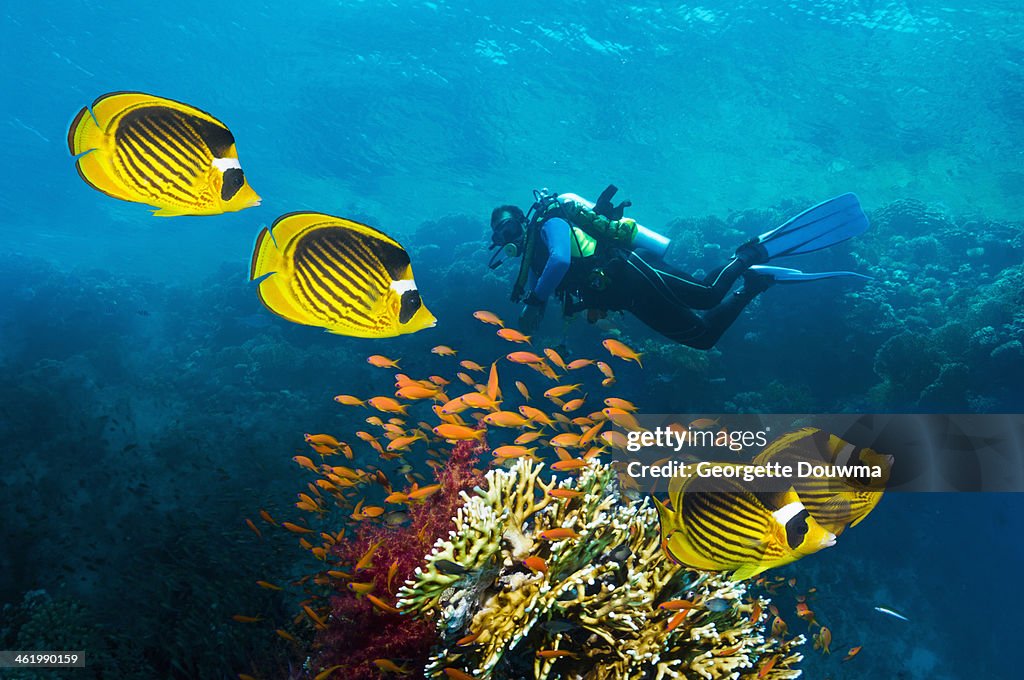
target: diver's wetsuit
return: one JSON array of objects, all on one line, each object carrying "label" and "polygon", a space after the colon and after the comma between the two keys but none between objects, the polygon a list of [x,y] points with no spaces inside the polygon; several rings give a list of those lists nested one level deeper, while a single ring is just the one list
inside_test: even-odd
[{"label": "diver's wetsuit", "polygon": [[[578,297],[585,309],[629,311],[644,323],[673,341],[699,349],[711,349],[744,308],[767,286],[747,283],[741,290],[726,298],[735,281],[757,260],[755,254],[741,251],[737,257],[701,281],[662,262],[653,264],[637,253],[619,249],[612,251],[610,259],[602,258],[607,284],[601,289],[593,288],[586,279],[595,266],[588,258],[570,263],[570,225],[560,218],[549,218],[541,227],[543,249],[530,271],[530,284],[535,295],[544,301],[555,290]],[[693,310],[707,310],[700,315]]]}]

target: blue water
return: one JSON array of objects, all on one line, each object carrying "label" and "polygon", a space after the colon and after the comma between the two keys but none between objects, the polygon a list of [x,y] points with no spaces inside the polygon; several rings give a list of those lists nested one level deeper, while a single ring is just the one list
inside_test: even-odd
[{"label": "blue water", "polygon": [[[242,521],[261,507],[287,508],[304,481],[288,458],[303,449],[302,432],[352,432],[361,422],[339,414],[330,396],[391,383],[362,359],[373,352],[403,357],[410,371],[441,370],[429,347],[444,342],[495,354],[502,346],[468,314],[482,307],[514,319],[507,297],[513,268],[486,270],[487,216],[497,203],[528,205],[532,188],[544,187],[594,196],[615,181],[637,220],[674,237],[673,260],[687,271],[711,271],[739,243],[804,207],[847,190],[857,192],[874,225],[868,235],[800,263],[813,269],[855,269],[877,277],[866,286],[832,282],[767,292],[709,353],[671,346],[632,319],[614,318],[610,326],[563,325],[550,310],[541,334],[589,357],[610,332],[647,352],[646,370],[621,379],[617,393],[650,411],[899,412],[1021,412],[1024,372],[1024,170],[1024,13],[1017,2],[582,3],[529,1],[513,3],[394,2],[218,3],[41,2],[8,4],[2,18],[3,77],[0,290],[0,462],[0,602],[15,606],[36,589],[83,609],[49,625],[52,634],[81,629],[105,655],[142,658],[138,677],[233,677],[256,650],[281,662],[286,652],[266,652],[267,633],[224,623],[240,601],[289,617],[296,605],[253,590],[252,580],[289,569],[290,541],[253,542]],[[836,547],[784,570],[818,585],[836,642],[832,659],[806,649],[809,678],[1013,678],[1021,596],[1020,496],[890,496]],[[372,223],[405,243],[437,329],[387,341],[356,340],[288,324],[263,310],[245,276],[259,227],[292,210],[315,210]],[[235,134],[245,175],[264,200],[259,208],[212,217],[153,218],[146,207],[104,197],[78,179],[64,139],[74,113],[105,92],[137,89],[192,103],[220,117]],[[0,641],[11,646],[18,637],[10,616],[0,620]],[[875,613],[879,603],[908,614],[908,624]],[[838,651],[863,643],[858,659],[841,665]]]}]

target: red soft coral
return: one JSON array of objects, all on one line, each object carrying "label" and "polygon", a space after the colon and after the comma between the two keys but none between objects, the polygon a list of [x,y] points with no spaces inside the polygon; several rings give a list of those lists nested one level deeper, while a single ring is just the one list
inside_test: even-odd
[{"label": "red soft coral", "polygon": [[[412,574],[439,537],[446,536],[451,527],[452,519],[462,502],[460,492],[485,484],[483,472],[476,468],[480,455],[488,450],[485,442],[462,441],[453,447],[445,464],[434,472],[441,490],[409,508],[410,523],[400,526],[388,526],[382,523],[361,522],[353,536],[338,543],[332,550],[332,556],[341,564],[354,566],[372,546],[379,543],[369,566],[354,576],[358,583],[374,583],[372,594],[389,604],[394,604],[394,594]],[[412,669],[424,666],[431,647],[436,641],[433,625],[429,622],[381,610],[366,597],[360,597],[346,589],[348,583],[340,580],[331,599],[331,615],[327,628],[318,633],[315,644],[318,651],[313,670],[342,664],[344,673],[338,676],[357,680],[378,678],[382,674],[373,663],[374,659],[387,658]],[[389,587],[388,576],[393,564],[395,568]]]}]

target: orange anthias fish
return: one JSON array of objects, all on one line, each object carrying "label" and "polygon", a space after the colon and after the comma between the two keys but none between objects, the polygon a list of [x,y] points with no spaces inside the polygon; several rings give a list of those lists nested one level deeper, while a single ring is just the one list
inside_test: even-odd
[{"label": "orange anthias fish", "polygon": [[527,456],[533,456],[538,447],[529,448],[519,445],[505,445],[494,450],[493,454],[496,458],[511,459]]},{"label": "orange anthias fish", "polygon": [[516,343],[523,343],[530,344],[530,336],[527,336],[516,330],[509,328],[502,328],[495,333],[500,337],[505,340]]},{"label": "orange anthias fish", "polygon": [[541,650],[535,653],[538,658],[546,658],[548,659],[564,657],[576,657],[576,654],[566,650]]},{"label": "orange anthias fish", "polygon": [[390,605],[383,600],[372,594],[367,594],[366,597],[373,605],[382,611],[393,614],[400,614],[400,610]]},{"label": "orange anthias fish", "polygon": [[411,500],[423,500],[432,496],[441,490],[442,486],[439,484],[435,484],[420,488],[410,492],[407,497]]},{"label": "orange anthias fish", "polygon": [[561,499],[572,499],[581,497],[585,495],[585,492],[570,489],[560,488],[552,489],[547,492],[549,496]]},{"label": "orange anthias fish", "polygon": [[582,386],[582,384],[570,384],[568,385],[562,385],[550,388],[544,392],[544,396],[549,399],[559,398],[571,392],[579,390]]},{"label": "orange anthias fish", "polygon": [[616,408],[629,412],[633,412],[637,411],[637,407],[631,402],[627,400],[613,397],[609,397],[604,400],[605,405],[609,407]]},{"label": "orange anthias fish", "polygon": [[327,434],[313,434],[305,433],[304,438],[307,443],[328,446],[332,448],[337,448],[341,446],[341,442],[331,435]]},{"label": "orange anthias fish", "polygon": [[856,646],[851,648],[843,660],[844,662],[850,660],[854,657],[861,651],[862,647],[860,646]]},{"label": "orange anthias fish", "polygon": [[566,367],[569,370],[577,370],[596,363],[592,360],[588,359],[577,359],[568,363]]},{"label": "orange anthias fish", "polygon": [[469,360],[460,361],[460,366],[468,370],[479,372],[484,372],[485,369],[479,364],[473,361]]},{"label": "orange anthias fish", "polygon": [[659,609],[663,609],[671,611],[677,611],[685,609],[691,609],[698,608],[698,605],[689,600],[681,599],[664,602],[659,605]]},{"label": "orange anthias fish", "polygon": [[500,327],[504,327],[504,322],[496,315],[491,312],[482,310],[473,313],[473,317],[486,324],[495,325]]},{"label": "orange anthias fish", "polygon": [[465,440],[480,440],[486,435],[486,430],[473,428],[468,426],[445,423],[434,428],[433,431],[438,436],[448,440],[460,441]]},{"label": "orange anthias fish", "polygon": [[769,657],[760,668],[757,675],[757,678],[765,678],[774,667],[779,658],[779,655],[774,655]]},{"label": "orange anthias fish", "polygon": [[359,399],[353,396],[340,394],[334,397],[335,401],[343,405],[356,406],[365,406],[365,401]]},{"label": "orange anthias fish", "polygon": [[380,411],[388,413],[399,413],[403,415],[407,415],[407,407],[391,397],[379,396],[366,400],[371,406]]},{"label": "orange anthias fish", "polygon": [[523,564],[528,568],[536,572],[546,573],[548,569],[546,562],[541,558],[537,556],[531,556],[523,560]]},{"label": "orange anthias fish", "polygon": [[457,351],[448,346],[443,345],[439,345],[432,348],[431,352],[440,356],[451,356],[456,355]]},{"label": "orange anthias fish", "polygon": [[811,627],[818,625],[815,618],[814,612],[810,610],[807,604],[802,602],[796,604],[796,612],[798,617],[808,623]]},{"label": "orange anthias fish", "polygon": [[561,460],[550,465],[551,469],[558,471],[565,471],[578,470],[587,466],[587,461],[582,459],[570,459],[566,460]]},{"label": "orange anthias fish", "polygon": [[585,397],[583,398],[578,398],[571,400],[563,405],[561,409],[565,412],[573,412],[581,408],[585,402]]},{"label": "orange anthias fish", "polygon": [[529,400],[530,398],[530,394],[526,386],[523,382],[519,381],[515,381],[515,385],[517,389],[523,397],[524,399]]},{"label": "orange anthias fish", "polygon": [[382,355],[372,355],[367,358],[367,362],[376,367],[385,368],[398,368],[398,360],[393,360]]},{"label": "orange anthias fish", "polygon": [[579,537],[579,535],[575,530],[568,528],[555,528],[540,532],[539,536],[546,540],[555,540],[574,539]]},{"label": "orange anthias fish", "polygon": [[446,676],[452,680],[477,680],[475,677],[459,669],[451,667],[446,667],[442,670]]},{"label": "orange anthias fish", "polygon": [[544,363],[544,359],[534,353],[525,351],[518,351],[507,354],[506,357],[510,362],[531,365],[538,365]]},{"label": "orange anthias fish", "polygon": [[606,363],[602,361],[597,361],[596,364],[598,368],[607,380],[614,381],[615,377],[614,373],[611,367]]},{"label": "orange anthias fish", "polygon": [[376,667],[384,673],[394,673],[402,675],[407,675],[411,673],[408,669],[399,666],[389,659],[375,659],[373,662]]},{"label": "orange anthias fish", "polygon": [[545,355],[552,363],[563,371],[568,370],[568,366],[567,365],[561,356],[556,350],[550,348],[546,348],[543,350]]},{"label": "orange anthias fish", "polygon": [[495,362],[491,364],[488,382],[487,385],[487,395],[489,399],[493,401],[498,399],[501,397],[501,393],[497,369],[497,363]]},{"label": "orange anthias fish", "polygon": [[500,427],[513,428],[519,428],[530,425],[531,421],[518,413],[510,411],[496,411],[485,416],[481,421],[487,424]]},{"label": "orange anthias fish", "polygon": [[830,654],[830,646],[832,639],[832,634],[828,627],[823,626],[815,637],[814,640],[814,649],[821,649],[824,654]]},{"label": "orange anthias fish", "polygon": [[610,338],[603,340],[602,344],[611,355],[626,361],[634,361],[642,367],[640,360],[641,355],[620,341]]}]

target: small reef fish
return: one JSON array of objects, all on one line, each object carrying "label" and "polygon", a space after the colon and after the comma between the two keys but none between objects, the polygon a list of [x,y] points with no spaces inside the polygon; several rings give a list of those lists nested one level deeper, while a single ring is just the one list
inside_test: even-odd
[{"label": "small reef fish", "polygon": [[528,568],[536,572],[546,573],[548,569],[546,562],[541,558],[537,556],[532,556],[523,560],[523,564]]},{"label": "small reef fish", "polygon": [[830,654],[830,646],[832,639],[832,634],[828,627],[822,627],[814,638],[814,649],[820,649],[825,654]]},{"label": "small reef fish", "polygon": [[582,469],[587,466],[587,461],[582,459],[569,459],[565,460],[561,460],[550,465],[552,470],[561,471],[569,471]]},{"label": "small reef fish", "polygon": [[545,348],[543,351],[544,355],[556,366],[563,371],[568,370],[567,364],[558,352],[551,348]]},{"label": "small reef fish", "polygon": [[334,397],[335,401],[343,405],[358,406],[365,406],[365,401],[359,399],[353,396],[347,395],[338,395]]},{"label": "small reef fish", "polygon": [[575,530],[567,528],[556,528],[554,529],[546,530],[539,533],[540,537],[546,540],[555,540],[574,539],[579,537],[579,535]]},{"label": "small reef fish", "polygon": [[497,458],[510,459],[518,458],[526,456],[533,456],[537,449],[536,447],[528,448],[524,446],[514,445],[506,445],[497,448],[493,451],[493,455]]},{"label": "small reef fish", "polygon": [[518,351],[507,354],[506,357],[510,362],[529,365],[539,365],[544,363],[544,359],[531,352],[523,351]]},{"label": "small reef fish", "polygon": [[629,412],[634,412],[638,410],[636,406],[631,402],[627,400],[613,397],[609,397],[604,400],[605,405],[609,407],[618,409]]},{"label": "small reef fish", "polygon": [[329,446],[333,448],[339,448],[343,443],[341,442],[331,435],[327,434],[313,434],[305,433],[304,438],[307,443],[311,443]]},{"label": "small reef fish", "polygon": [[394,360],[382,355],[372,355],[367,358],[367,363],[368,363],[375,367],[382,368],[399,368],[398,360]]},{"label": "small reef fish", "polygon": [[850,649],[842,661],[846,662],[850,660],[856,656],[861,650],[863,646],[855,646]]},{"label": "small reef fish", "polygon": [[517,413],[509,411],[498,411],[487,415],[481,420],[486,424],[499,427],[512,428],[521,428],[530,424],[530,420]]},{"label": "small reef fish", "polygon": [[330,676],[336,671],[344,667],[344,664],[338,664],[327,668],[317,674],[314,678],[314,680],[326,680]]},{"label": "small reef fish", "polygon": [[458,575],[465,574],[468,570],[463,566],[450,560],[444,559],[433,560],[432,564],[441,572],[452,575]]},{"label": "small reef fish", "polygon": [[603,384],[609,380],[608,385],[615,381],[615,377],[614,372],[610,365],[602,361],[597,361],[596,365],[600,371],[605,377],[606,381],[603,381]]},{"label": "small reef fish", "polygon": [[456,641],[456,646],[467,646],[472,644],[480,637],[480,633],[471,633]]},{"label": "small reef fish", "polygon": [[501,328],[495,333],[501,338],[509,342],[531,344],[530,341],[531,337],[511,328]]},{"label": "small reef fish", "polygon": [[684,609],[676,612],[670,619],[666,627],[667,632],[671,632],[676,628],[687,618],[690,613],[691,609]]},{"label": "small reef fish", "polygon": [[440,484],[434,484],[417,489],[408,494],[408,498],[411,500],[423,500],[430,497],[439,492],[442,488]]},{"label": "small reef fish", "polygon": [[877,606],[873,608],[879,612],[895,618],[899,619],[903,621],[909,621],[908,618],[890,609],[883,607]]},{"label": "small reef fish", "polygon": [[373,664],[383,673],[392,673],[402,675],[408,675],[412,672],[404,667],[399,666],[389,659],[374,659]]},{"label": "small reef fish", "polygon": [[523,382],[519,381],[515,381],[515,385],[517,389],[524,399],[529,400],[531,396],[527,387]]},{"label": "small reef fish", "polygon": [[484,372],[485,370],[481,365],[476,362],[469,360],[461,360],[460,364],[463,368],[477,372]]},{"label": "small reef fish", "polygon": [[260,198],[249,185],[240,165],[234,137],[223,123],[206,112],[185,103],[139,92],[116,92],[103,95],[79,111],[69,129],[67,140],[71,156],[77,156],[76,165],[80,177],[93,188],[111,197],[152,206],[156,216],[211,215],[241,210],[260,205]]},{"label": "small reef fish", "polygon": [[640,360],[642,354],[638,353],[620,341],[610,338],[602,340],[602,344],[605,348],[612,356],[628,361],[634,361],[642,367]]},{"label": "small reef fish", "polygon": [[577,654],[564,650],[541,650],[535,653],[537,657],[549,659],[567,657],[577,657]]},{"label": "small reef fish", "polygon": [[400,610],[390,605],[373,594],[367,594],[366,597],[375,607],[387,613],[396,614],[400,614]]},{"label": "small reef fish", "polygon": [[259,622],[263,620],[263,618],[259,616],[252,616],[236,614],[231,617],[234,621],[241,623],[255,623]]},{"label": "small reef fish", "polygon": [[483,310],[473,312],[473,317],[486,324],[496,325],[500,327],[504,327],[504,322],[496,315],[491,312]]},{"label": "small reef fish", "polygon": [[478,680],[478,679],[462,670],[451,667],[446,667],[442,670],[446,676],[452,680]]},{"label": "small reef fish", "polygon": [[835,544],[835,536],[819,525],[809,514],[792,488],[783,493],[755,495],[735,477],[700,478],[691,470],[692,477],[674,476],[669,488],[672,510],[655,498],[665,549],[673,559],[688,566],[709,571],[733,571],[733,578],[739,580],[751,578],[768,569],[786,564]]},{"label": "small reef fish", "polygon": [[556,488],[548,491],[547,494],[552,497],[560,499],[572,499],[581,497],[585,495],[584,491],[572,490],[573,489]]},{"label": "small reef fish", "polygon": [[439,345],[432,348],[431,352],[440,356],[454,356],[458,352],[447,345]]},{"label": "small reef fish", "polygon": [[367,400],[368,404],[379,411],[387,413],[399,413],[403,415],[407,414],[407,407],[393,398],[382,396],[376,396]]},{"label": "small reef fish", "polygon": [[314,212],[295,212],[283,215],[257,237],[251,264],[250,279],[258,282],[257,294],[262,304],[275,314],[295,323],[320,327],[332,333],[356,337],[383,338],[416,332],[436,325],[436,319],[424,306],[414,279],[409,255],[399,243],[379,230],[347,219]]},{"label": "small reef fish", "polygon": [[567,365],[567,370],[578,370],[587,366],[592,365],[595,363],[593,360],[587,359],[579,359],[571,361]]},{"label": "small reef fish", "polygon": [[699,608],[699,605],[689,600],[682,599],[678,599],[661,603],[657,608],[672,611],[677,611],[685,609],[692,609]]},{"label": "small reef fish", "polygon": [[544,396],[549,399],[553,399],[560,398],[574,391],[578,391],[582,386],[582,384],[570,384],[566,385],[562,385],[550,388],[544,392]]}]

